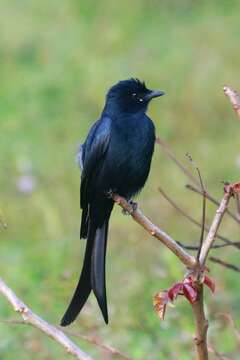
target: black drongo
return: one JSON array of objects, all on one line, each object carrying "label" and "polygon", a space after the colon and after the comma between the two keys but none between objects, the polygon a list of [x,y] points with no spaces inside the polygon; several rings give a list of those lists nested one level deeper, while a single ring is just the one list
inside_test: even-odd
[{"label": "black drongo", "polygon": [[146,113],[149,102],[156,97],[164,95],[164,91],[153,91],[148,89],[145,84],[136,79],[128,79],[117,83],[108,91],[104,108],[100,118],[91,128],[84,144],[80,147],[79,160],[82,169],[80,193],[80,203],[82,210],[80,237],[87,238],[85,254],[81,275],[76,289],[70,304],[61,322],[61,326],[66,326],[75,320],[88,298],[91,290],[93,290],[106,323],[108,323],[108,317],[105,278],[105,260],[109,220],[114,203],[108,195],[110,191],[115,192],[129,200],[139,192],[146,182],[149,173],[155,140],[155,129],[153,123]]}]

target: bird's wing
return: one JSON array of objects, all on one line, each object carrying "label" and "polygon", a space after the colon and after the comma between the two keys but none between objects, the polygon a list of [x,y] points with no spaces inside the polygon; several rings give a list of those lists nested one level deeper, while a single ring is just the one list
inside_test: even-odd
[{"label": "bird's wing", "polygon": [[83,167],[81,181],[81,208],[86,208],[89,201],[89,195],[91,191],[91,180],[95,178],[96,173],[101,166],[104,159],[104,156],[108,147],[111,131],[111,119],[108,117],[103,117],[94,124],[90,131],[85,143],[82,145],[81,154],[81,159]]}]

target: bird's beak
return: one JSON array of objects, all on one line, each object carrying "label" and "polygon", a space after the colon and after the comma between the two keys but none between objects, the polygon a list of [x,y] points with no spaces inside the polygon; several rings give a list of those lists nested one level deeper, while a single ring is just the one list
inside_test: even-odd
[{"label": "bird's beak", "polygon": [[152,90],[150,93],[145,96],[146,101],[147,100],[150,100],[156,97],[159,97],[165,95],[165,92],[161,90]]}]

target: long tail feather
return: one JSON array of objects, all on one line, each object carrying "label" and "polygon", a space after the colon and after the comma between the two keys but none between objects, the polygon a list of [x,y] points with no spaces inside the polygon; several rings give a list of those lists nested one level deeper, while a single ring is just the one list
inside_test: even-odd
[{"label": "long tail feather", "polygon": [[106,323],[108,323],[108,317],[107,302],[106,289],[105,270],[106,248],[107,244],[108,226],[108,218],[101,227],[97,229],[96,232],[94,244],[92,253],[91,268],[91,282],[93,291],[96,297],[103,316]]},{"label": "long tail feather", "polygon": [[91,282],[91,260],[96,230],[92,226],[89,230],[83,266],[80,278],[76,289],[70,304],[61,321],[61,326],[66,326],[73,322],[76,318],[79,313],[87,300],[92,289]]}]

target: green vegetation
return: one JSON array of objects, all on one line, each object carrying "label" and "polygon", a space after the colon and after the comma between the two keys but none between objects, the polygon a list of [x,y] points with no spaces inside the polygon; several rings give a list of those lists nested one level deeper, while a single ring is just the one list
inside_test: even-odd
[{"label": "green vegetation", "polygon": [[[145,80],[152,87],[164,89],[168,95],[154,102],[149,110],[155,122],[158,134],[170,144],[174,152],[185,162],[184,155],[188,150],[202,170],[202,174],[209,190],[219,198],[222,193],[222,180],[239,181],[240,168],[240,125],[221,89],[225,82],[239,89],[239,22],[240,2],[231,0],[195,1],[190,0],[154,1],[124,1],[32,0],[12,1],[2,0],[0,7],[0,163],[1,167],[0,186],[0,207],[8,224],[8,230],[0,230],[0,275],[34,311],[53,323],[58,323],[67,305],[80,272],[84,242],[79,240],[79,171],[74,161],[78,142],[83,140],[89,127],[102,109],[106,89],[119,79],[135,76]],[[193,323],[187,302],[180,299],[175,308],[169,309],[165,321],[161,323],[152,309],[152,296],[182,278],[184,270],[173,256],[116,208],[112,217],[107,262],[108,295],[110,307],[110,326],[105,326],[93,297],[73,328],[81,333],[98,335],[105,343],[114,345],[134,358],[152,360],[175,359],[188,360],[193,358],[192,341]],[[199,197],[184,189],[186,179],[156,145],[151,174],[147,185],[138,200],[144,213],[178,240],[193,243],[198,241],[199,231],[189,224],[163,200],[157,190],[159,184],[194,216],[200,218],[201,202]],[[211,323],[209,334],[211,342],[222,352],[231,352],[237,347],[231,328],[218,317],[218,312],[230,312],[239,323],[239,280],[236,274],[211,264],[211,275],[216,279],[217,287],[216,295],[207,294],[207,308]],[[30,327],[0,324],[0,359],[37,360],[64,359],[69,358],[58,345]],[[229,220],[222,224],[222,233],[238,240],[239,229]],[[0,298],[0,319],[14,318],[13,312],[4,299]],[[78,343],[97,359],[107,359],[105,354],[84,342]],[[238,256],[231,250],[224,250],[224,258],[238,261]],[[19,190],[24,180],[34,188],[29,194]],[[214,207],[208,206],[208,220],[213,215]]]}]

